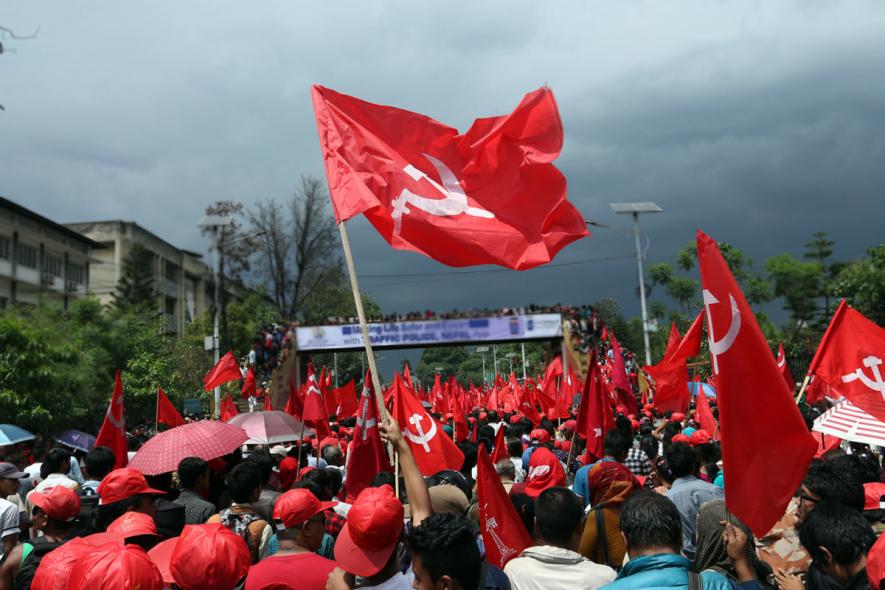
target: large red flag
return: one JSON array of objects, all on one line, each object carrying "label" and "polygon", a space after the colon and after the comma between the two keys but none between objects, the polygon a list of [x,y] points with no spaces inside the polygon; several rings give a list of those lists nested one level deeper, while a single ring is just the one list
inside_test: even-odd
[{"label": "large red flag", "polygon": [[588,454],[592,455],[594,459],[601,459],[604,455],[603,447],[605,436],[608,430],[614,427],[613,415],[607,392],[600,373],[600,369],[596,359],[595,352],[591,350],[589,357],[587,378],[584,385],[576,421],[576,432],[585,437],[587,442],[586,447]]},{"label": "large red flag", "polygon": [[394,406],[393,415],[411,448],[420,471],[425,476],[430,476],[445,469],[460,470],[463,463],[463,454],[453,441],[444,434],[443,427],[431,415],[427,413],[409,388],[403,381],[399,373],[395,373],[392,388],[394,392]]},{"label": "large red flag", "polygon": [[672,362],[684,361],[699,354],[702,335],[703,321],[703,312],[699,312],[689,329],[682,338],[677,346],[665,356],[665,360]]},{"label": "large red flag", "polygon": [[229,394],[226,394],[222,400],[220,412],[220,419],[224,422],[228,421],[239,413],[239,412],[233,400]]},{"label": "large red flag", "polygon": [[818,446],[808,430],[790,391],[786,386],[769,347],[753,314],[714,240],[698,230],[697,247],[713,372],[716,376],[727,507],[761,538],[784,513],[805,475],[808,466]]},{"label": "large red flag", "polygon": [[718,439],[718,425],[713,415],[709,402],[699,379],[697,379],[697,394],[696,411],[700,428],[706,431],[714,440]]},{"label": "large red flag", "polygon": [[567,199],[565,178],[552,164],[562,148],[563,130],[553,93],[546,87],[528,94],[510,115],[477,120],[465,134],[425,116],[397,108],[369,103],[319,86],[312,87],[312,98],[335,216],[339,223],[362,213],[394,248],[419,252],[450,266],[495,264],[521,271],[549,262],[559,250],[575,240],[589,236],[583,217]]},{"label": "large red flag", "polygon": [[672,322],[664,355],[664,358],[668,358],[678,346],[682,339],[682,337],[675,322]]},{"label": "large red flag", "polygon": [[333,395],[336,407],[334,413],[340,420],[355,416],[359,409],[359,404],[357,397],[354,379],[351,379],[348,383],[343,386],[333,390]]},{"label": "large red flag", "polygon": [[242,379],[242,374],[236,358],[231,351],[223,356],[213,368],[204,378],[204,391],[210,391],[216,387],[228,382]]},{"label": "large red flag", "polygon": [[247,371],[243,380],[243,384],[241,390],[242,399],[246,400],[251,397],[257,397],[257,386],[254,366],[250,366]]},{"label": "large red flag", "polygon": [[810,365],[809,372],[836,389],[846,398],[854,404],[879,420],[885,422],[885,379],[881,367],[885,358],[885,330],[843,302],[838,308]]},{"label": "large red flag", "polygon": [[128,448],[125,423],[125,411],[123,397],[123,391],[120,371],[116,370],[115,383],[112,398],[102,426],[96,438],[95,446],[104,446],[113,451],[115,458],[115,468],[125,467],[128,463]]},{"label": "large red flag", "polygon": [[658,410],[663,412],[668,411],[686,413],[690,402],[690,393],[688,389],[688,371],[684,360],[679,360],[675,362],[669,362],[665,360],[653,366],[648,366],[641,368],[654,380],[654,392],[653,403]]},{"label": "large red flag", "polygon": [[392,470],[388,456],[381,441],[378,428],[379,420],[377,403],[371,379],[371,372],[367,372],[363,384],[362,392],[360,397],[356,423],[354,427],[353,438],[348,456],[347,479],[346,484],[348,501],[352,503],[362,490],[368,487],[375,475],[381,472],[391,472]]},{"label": "large red flag", "polygon": [[501,569],[512,558],[520,555],[523,550],[532,545],[532,540],[515,509],[484,447],[479,445],[477,460],[477,496],[481,532],[488,562]]},{"label": "large red flag", "polygon": [[639,413],[637,401],[626,372],[625,366],[620,346],[615,336],[614,330],[611,333],[611,348],[613,355],[612,372],[611,376],[612,380],[612,384],[617,394],[619,404],[625,405],[627,409],[627,413],[635,415]]},{"label": "large red flag", "polygon": [[778,351],[776,359],[777,365],[786,383],[791,391],[795,389],[796,384],[786,360],[785,351],[781,342],[778,342]]},{"label": "large red flag", "polygon": [[321,440],[330,433],[326,404],[312,365],[308,366],[308,378],[304,395],[304,402],[302,420],[316,430],[317,439]]},{"label": "large red flag", "polygon": [[168,398],[162,388],[158,386],[156,410],[156,422],[165,424],[171,427],[177,427],[185,424],[185,421],[172,403]]}]

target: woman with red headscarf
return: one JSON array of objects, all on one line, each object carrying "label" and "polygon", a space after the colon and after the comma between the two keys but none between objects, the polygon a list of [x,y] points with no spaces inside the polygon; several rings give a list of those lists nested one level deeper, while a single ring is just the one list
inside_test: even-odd
[{"label": "woman with red headscarf", "polygon": [[578,551],[584,556],[599,564],[605,564],[617,569],[623,564],[626,547],[620,534],[619,519],[620,506],[634,493],[642,487],[628,468],[622,464],[614,461],[604,461],[596,464],[588,474],[588,488],[591,509],[588,513]]},{"label": "woman with red headscarf", "polygon": [[298,477],[299,469],[299,464],[296,458],[291,457],[287,457],[282,460],[279,466],[280,475],[281,491],[284,492],[290,489]]},{"label": "woman with red headscarf", "polygon": [[532,453],[524,489],[524,493],[532,498],[537,498],[540,493],[549,488],[557,486],[566,486],[566,480],[564,468],[557,457],[546,447],[540,446]]}]

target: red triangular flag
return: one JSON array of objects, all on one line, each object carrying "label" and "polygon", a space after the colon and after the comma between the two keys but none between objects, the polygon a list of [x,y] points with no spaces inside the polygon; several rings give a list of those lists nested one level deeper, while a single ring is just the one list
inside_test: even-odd
[{"label": "red triangular flag", "polygon": [[785,351],[781,342],[778,342],[778,351],[776,359],[777,365],[780,370],[783,377],[790,390],[792,391],[796,388],[796,383],[792,375],[789,367],[786,361]]},{"label": "red triangular flag", "polygon": [[477,498],[479,509],[480,528],[486,552],[486,558],[489,563],[502,569],[510,559],[519,555],[526,548],[532,545],[532,541],[505,489],[483,445],[479,445],[477,460]]},{"label": "red triangular flag", "polygon": [[231,351],[223,356],[208,374],[204,378],[204,391],[210,391],[216,387],[235,380],[238,381],[242,379],[242,374],[236,358]]},{"label": "red triangular flag", "polygon": [[716,242],[698,230],[697,247],[713,370],[716,376],[726,498],[726,506],[759,537],[767,533],[783,514],[803,479],[817,447],[784,381],[753,313],[725,261]]},{"label": "red triangular flag", "polygon": [[242,399],[246,400],[250,397],[257,397],[257,386],[254,366],[247,369],[241,390]]},{"label": "red triangular flag", "polygon": [[335,217],[339,223],[362,213],[395,249],[417,251],[450,266],[496,264],[521,271],[549,262],[565,245],[589,235],[583,217],[567,199],[565,177],[551,164],[560,152],[564,133],[552,92],[546,87],[527,94],[511,115],[477,120],[465,134],[420,114],[388,106],[373,104],[318,86],[312,86],[312,98]]},{"label": "red triangular flag", "polygon": [[162,423],[172,427],[184,425],[185,421],[172,403],[168,398],[162,388],[158,386],[156,412],[156,419],[157,423]]},{"label": "red triangular flag", "polygon": [[668,355],[665,355],[665,360],[669,362],[675,362],[684,361],[699,354],[702,335],[703,319],[703,312],[699,312],[692,324],[679,343]]},{"label": "red triangular flag", "polygon": [[456,442],[462,442],[466,440],[469,433],[466,418],[460,401],[454,393],[451,402],[451,412],[453,416],[454,430],[454,437]]},{"label": "red triangular flag", "polygon": [[115,468],[125,467],[128,463],[128,447],[126,435],[124,403],[120,369],[116,373],[113,395],[102,426],[96,438],[95,446],[103,446],[108,448],[115,454]]},{"label": "red triangular flag", "polygon": [[303,399],[294,382],[294,378],[290,378],[289,383],[289,397],[285,408],[285,412],[290,415],[301,420],[303,415]]},{"label": "red triangular flag", "polygon": [[697,379],[697,392],[696,411],[700,428],[706,431],[714,440],[718,440],[718,425],[714,417],[706,394],[699,379]]},{"label": "red triangular flag", "polygon": [[664,358],[668,358],[678,346],[682,339],[675,321],[671,323],[671,327],[664,355]]},{"label": "red triangular flag", "polygon": [[359,409],[359,402],[357,397],[354,379],[351,379],[348,383],[341,387],[334,389],[332,393],[336,406],[334,413],[339,420],[355,416]]},{"label": "red triangular flag", "polygon": [[308,379],[306,384],[306,390],[304,396],[303,421],[312,427],[316,432],[319,441],[330,433],[326,404],[314,372],[313,366],[309,364],[308,371]]},{"label": "red triangular flag", "polygon": [[843,302],[838,308],[808,370],[811,374],[837,389],[849,401],[880,421],[885,421],[885,379],[882,368],[885,357],[885,330]]},{"label": "red triangular flag", "polygon": [[239,413],[236,405],[230,395],[226,392],[221,404],[220,419],[225,422],[228,421]]},{"label": "red triangular flag", "polygon": [[459,470],[463,463],[463,454],[451,439],[444,434],[443,427],[431,415],[427,413],[409,388],[403,381],[399,373],[395,373],[392,388],[394,392],[394,408],[393,415],[411,448],[420,471],[426,477],[446,469]]},{"label": "red triangular flag", "polygon": [[618,403],[627,407],[627,414],[637,415],[639,411],[637,401],[626,372],[625,366],[620,346],[613,331],[611,333],[611,348],[613,356],[612,371],[611,377],[613,386],[617,394]]},{"label": "red triangular flag", "polygon": [[348,502],[353,502],[362,490],[368,487],[374,477],[380,472],[391,472],[392,469],[378,430],[379,420],[377,403],[371,379],[371,373],[367,372],[364,379],[362,393],[360,397],[358,413],[348,458],[347,476],[346,485]]},{"label": "red triangular flag", "polygon": [[502,459],[509,458],[509,454],[504,437],[504,427],[502,424],[497,431],[493,443],[493,447],[491,461],[493,465]]},{"label": "red triangular flag", "polygon": [[407,385],[414,390],[414,386],[412,380],[410,369],[410,365],[406,362],[403,369],[403,378]]},{"label": "red triangular flag", "polygon": [[688,389],[688,373],[684,359],[676,362],[663,361],[656,365],[641,368],[654,380],[654,393],[653,402],[656,408],[662,412],[670,411],[686,413],[690,402],[690,393]]},{"label": "red triangular flag", "polygon": [[608,430],[614,427],[613,414],[596,359],[595,351],[591,350],[589,357],[587,378],[585,382],[576,421],[576,432],[580,435],[585,437],[587,442],[586,447],[587,453],[596,460],[601,459],[604,455],[603,447],[605,436]]}]

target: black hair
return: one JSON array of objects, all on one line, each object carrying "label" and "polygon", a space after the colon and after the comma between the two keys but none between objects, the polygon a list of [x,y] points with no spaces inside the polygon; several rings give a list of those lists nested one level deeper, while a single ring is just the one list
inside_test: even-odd
[{"label": "black hair", "polygon": [[63,463],[71,460],[71,455],[69,451],[65,449],[56,447],[50,450],[47,454],[41,466],[40,473],[42,479],[45,479],[49,474],[61,472]]},{"label": "black hair", "polygon": [[622,455],[628,452],[632,446],[632,436],[623,430],[617,429],[607,431],[603,447],[605,455],[615,457]]},{"label": "black hair", "polygon": [[549,544],[565,548],[570,548],[568,545],[576,531],[582,527],[584,512],[580,501],[576,495],[566,488],[562,487],[554,487],[546,489],[539,495],[535,503],[535,520],[541,536]]},{"label": "black hair", "polygon": [[103,531],[115,520],[127,512],[135,509],[141,505],[144,500],[145,495],[141,494],[137,494],[122,500],[108,504],[99,504],[97,508],[96,517],[96,526],[99,531]]},{"label": "black hair", "polygon": [[809,491],[817,496],[823,501],[835,502],[859,512],[863,510],[865,502],[863,485],[848,473],[839,470],[831,463],[823,461],[813,461],[809,467],[803,484]]},{"label": "black hair", "polygon": [[395,486],[395,477],[393,473],[385,471],[376,474],[373,478],[369,486],[370,487],[380,487],[383,485],[389,485],[392,490]]},{"label": "black hair", "polygon": [[535,505],[534,499],[524,493],[515,493],[510,496],[510,499],[515,508],[526,531],[530,537],[534,535]]},{"label": "black hair", "polygon": [[873,457],[868,454],[853,454],[838,456],[830,460],[831,464],[841,473],[851,476],[862,484],[874,482],[878,482],[881,474],[881,470]]},{"label": "black hair", "polygon": [[233,501],[239,503],[248,503],[252,501],[252,496],[253,492],[261,487],[262,482],[260,469],[254,463],[248,462],[243,462],[232,469],[228,476],[228,485],[231,495]]},{"label": "black hair", "polygon": [[342,452],[340,447],[336,444],[327,444],[322,447],[321,454],[327,465],[337,465],[342,457]]},{"label": "black hair", "polygon": [[308,489],[317,499],[321,499],[325,492],[316,479],[313,480],[304,478],[290,486],[293,489]]},{"label": "black hair", "polygon": [[666,463],[675,479],[688,476],[695,475],[699,467],[699,463],[696,455],[694,451],[688,444],[682,443],[676,443],[670,445],[665,451],[664,455]]},{"label": "black hair", "polygon": [[96,446],[86,454],[84,461],[86,471],[90,479],[100,481],[109,473],[113,470],[115,463],[115,456],[113,452],[110,448],[103,446]]},{"label": "black hair", "polygon": [[482,559],[475,541],[475,530],[466,516],[444,513],[431,515],[423,520],[420,525],[412,529],[407,542],[411,553],[418,558],[434,583],[445,574],[457,581],[462,588],[470,589],[479,587],[482,567]]},{"label": "black hair", "polygon": [[261,474],[261,480],[263,485],[266,485],[269,481],[273,472],[276,462],[266,450],[257,450],[250,455],[246,460],[246,461],[255,465],[258,467]]},{"label": "black hair", "polygon": [[178,464],[178,473],[181,489],[193,489],[200,477],[208,472],[208,462],[198,457],[186,457]]},{"label": "black hair", "polygon": [[508,438],[506,442],[508,454],[509,457],[520,457],[523,453],[523,446],[521,440],[518,438]]},{"label": "black hair", "polygon": [[682,427],[680,424],[673,422],[667,422],[661,432],[661,439],[665,448],[671,443],[671,439],[677,434],[682,433]]},{"label": "black hair", "polygon": [[[462,453],[464,458],[461,467],[460,472],[466,476],[469,476],[472,470],[477,464],[478,446],[468,441],[462,441],[456,445]],[[485,440],[480,440],[480,442],[484,444],[487,452],[491,454],[493,441]]]},{"label": "black hair", "polygon": [[462,491],[469,500],[472,496],[472,485],[461,472],[450,470],[444,470],[436,473],[426,479],[428,488],[433,486],[446,484],[453,485]]},{"label": "black hair", "polygon": [[500,421],[497,411],[493,410],[489,410],[486,415],[486,419],[488,423],[496,423]]},{"label": "black hair", "polygon": [[869,550],[876,541],[876,536],[867,520],[858,512],[834,502],[825,501],[818,504],[808,515],[799,528],[799,540],[816,563],[826,563],[827,559],[820,547],[826,548],[832,556],[832,563],[844,566],[850,566],[858,562]]},{"label": "black hair", "polygon": [[626,433],[632,437],[633,431],[632,426],[632,422],[625,416],[619,414],[615,420],[615,428],[622,431]]},{"label": "black hair", "polygon": [[329,500],[332,498],[325,497],[328,493],[328,491],[331,486],[331,482],[328,473],[323,469],[313,469],[302,475],[302,480],[312,481],[315,482],[322,492],[318,497],[322,500]]},{"label": "black hair", "polygon": [[485,424],[484,426],[481,426],[477,432],[477,439],[484,438],[494,440],[496,434],[494,428]]},{"label": "black hair", "polygon": [[343,481],[343,477],[341,471],[333,467],[329,467],[325,469],[325,470],[330,482],[330,488],[332,492],[332,496],[336,496],[342,487]]},{"label": "black hair", "polygon": [[643,452],[644,450],[650,461],[657,457],[659,450],[658,440],[653,436],[649,434],[650,435],[643,435],[640,440],[639,447]]},{"label": "black hair", "polygon": [[649,490],[640,490],[635,493],[622,505],[620,515],[620,528],[632,550],[638,550],[656,548],[669,548],[679,553],[682,547],[682,526],[679,512],[674,503],[664,496]]}]

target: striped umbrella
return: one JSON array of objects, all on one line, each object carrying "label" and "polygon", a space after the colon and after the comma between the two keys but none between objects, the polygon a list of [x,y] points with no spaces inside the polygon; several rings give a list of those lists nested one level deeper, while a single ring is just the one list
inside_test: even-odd
[{"label": "striped umbrella", "polygon": [[4,446],[13,445],[22,442],[33,440],[35,435],[17,426],[9,424],[0,424],[0,446]]},{"label": "striped umbrella", "polygon": [[175,471],[181,460],[187,457],[198,457],[206,461],[229,454],[245,442],[249,438],[242,428],[218,421],[201,421],[173,428],[154,436],[141,448],[129,462],[128,466],[138,470],[147,475],[155,475]]},{"label": "striped umbrella", "polygon": [[848,401],[843,399],[815,420],[813,430],[849,441],[870,444],[880,446],[885,446],[885,423],[878,420]]}]

